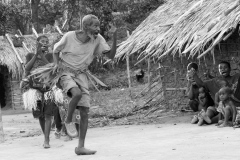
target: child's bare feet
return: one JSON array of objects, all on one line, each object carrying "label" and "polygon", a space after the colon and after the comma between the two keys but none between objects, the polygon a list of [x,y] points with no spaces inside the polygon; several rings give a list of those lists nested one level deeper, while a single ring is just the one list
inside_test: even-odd
[{"label": "child's bare feet", "polygon": [[96,151],[90,150],[83,147],[80,148],[76,147],[75,149],[75,153],[78,155],[91,155],[96,153]]},{"label": "child's bare feet", "polygon": [[198,121],[198,116],[196,115],[195,114],[192,120],[191,119],[191,124],[196,124]]},{"label": "child's bare feet", "polygon": [[43,147],[46,149],[50,148],[50,146],[49,141],[44,141]]},{"label": "child's bare feet", "polygon": [[203,119],[205,121],[209,124],[211,123],[211,119],[207,116],[205,111],[203,110],[199,113],[199,117],[200,115]]},{"label": "child's bare feet", "polygon": [[197,126],[201,126],[205,123],[204,122],[203,118],[199,117],[198,118],[199,120],[197,124],[199,125]]}]

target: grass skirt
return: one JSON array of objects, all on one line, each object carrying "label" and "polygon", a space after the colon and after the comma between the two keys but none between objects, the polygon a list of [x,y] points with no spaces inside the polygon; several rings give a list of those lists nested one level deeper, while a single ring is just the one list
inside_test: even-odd
[{"label": "grass skirt", "polygon": [[[42,101],[42,93],[39,91],[35,89],[29,89],[29,90],[23,93],[23,100],[24,108],[25,110],[29,110],[36,109],[38,100]],[[63,104],[63,101],[64,97],[62,92],[63,91],[57,88],[58,87],[53,87],[52,90],[49,91],[44,93],[44,101],[51,99],[57,106]]]}]

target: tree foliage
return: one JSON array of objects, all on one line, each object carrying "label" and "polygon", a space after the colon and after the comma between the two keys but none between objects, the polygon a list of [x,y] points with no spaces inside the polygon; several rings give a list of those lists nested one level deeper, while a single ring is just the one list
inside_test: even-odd
[{"label": "tree foliage", "polygon": [[[106,34],[109,28],[109,24],[114,22],[119,26],[123,26],[126,24],[130,25],[133,29],[153,11],[160,5],[164,3],[164,0],[30,0],[32,1],[26,0],[18,1],[14,0],[7,4],[0,3],[0,19],[1,35],[7,32],[13,32],[14,29],[20,29],[24,34],[28,34],[31,32],[30,29],[31,23],[35,24],[39,27],[38,32],[41,32],[43,27],[47,24],[53,25],[55,21],[59,19],[63,19],[67,17],[68,21],[67,22],[68,26],[66,31],[79,29],[80,25],[80,17],[87,14],[93,14],[100,18],[101,26],[101,34],[107,39],[110,37]],[[116,17],[113,13],[118,13]],[[63,13],[67,13],[66,15]]]}]

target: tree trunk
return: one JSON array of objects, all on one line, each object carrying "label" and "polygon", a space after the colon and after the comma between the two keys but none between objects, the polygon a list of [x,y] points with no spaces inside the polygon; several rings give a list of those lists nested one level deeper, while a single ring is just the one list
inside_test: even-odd
[{"label": "tree trunk", "polygon": [[4,141],[4,134],[3,129],[2,116],[1,107],[1,103],[0,106],[0,143],[3,143]]},{"label": "tree trunk", "polygon": [[38,11],[40,0],[31,0],[31,17],[34,28],[38,31],[36,32],[40,32],[39,24]]}]

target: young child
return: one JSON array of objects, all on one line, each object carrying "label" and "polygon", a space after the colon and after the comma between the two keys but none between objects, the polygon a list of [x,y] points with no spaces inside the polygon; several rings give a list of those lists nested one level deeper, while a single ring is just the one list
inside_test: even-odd
[{"label": "young child", "polygon": [[199,100],[198,110],[201,110],[201,112],[197,115],[195,115],[191,122],[193,124],[197,123],[197,121],[199,126],[201,126],[202,125],[204,121],[201,115],[201,113],[202,111],[206,111],[208,106],[213,106],[214,104],[214,103],[210,95],[207,90],[203,87],[199,87],[199,91],[198,102]]},{"label": "young child", "polygon": [[[229,83],[225,80],[219,80],[219,84],[220,88],[227,87],[229,87]],[[219,93],[218,91],[215,95],[214,104],[215,102],[215,107],[218,107],[219,105],[220,100],[219,97]]]},{"label": "young child", "polygon": [[[233,126],[235,123],[237,111],[236,107],[233,103],[231,99],[232,93],[233,93],[231,88],[227,87],[224,87],[220,89],[219,92],[218,91],[220,101],[217,110],[219,113],[219,120],[218,124],[220,128],[221,127]],[[228,121],[231,120],[230,122]]]}]

